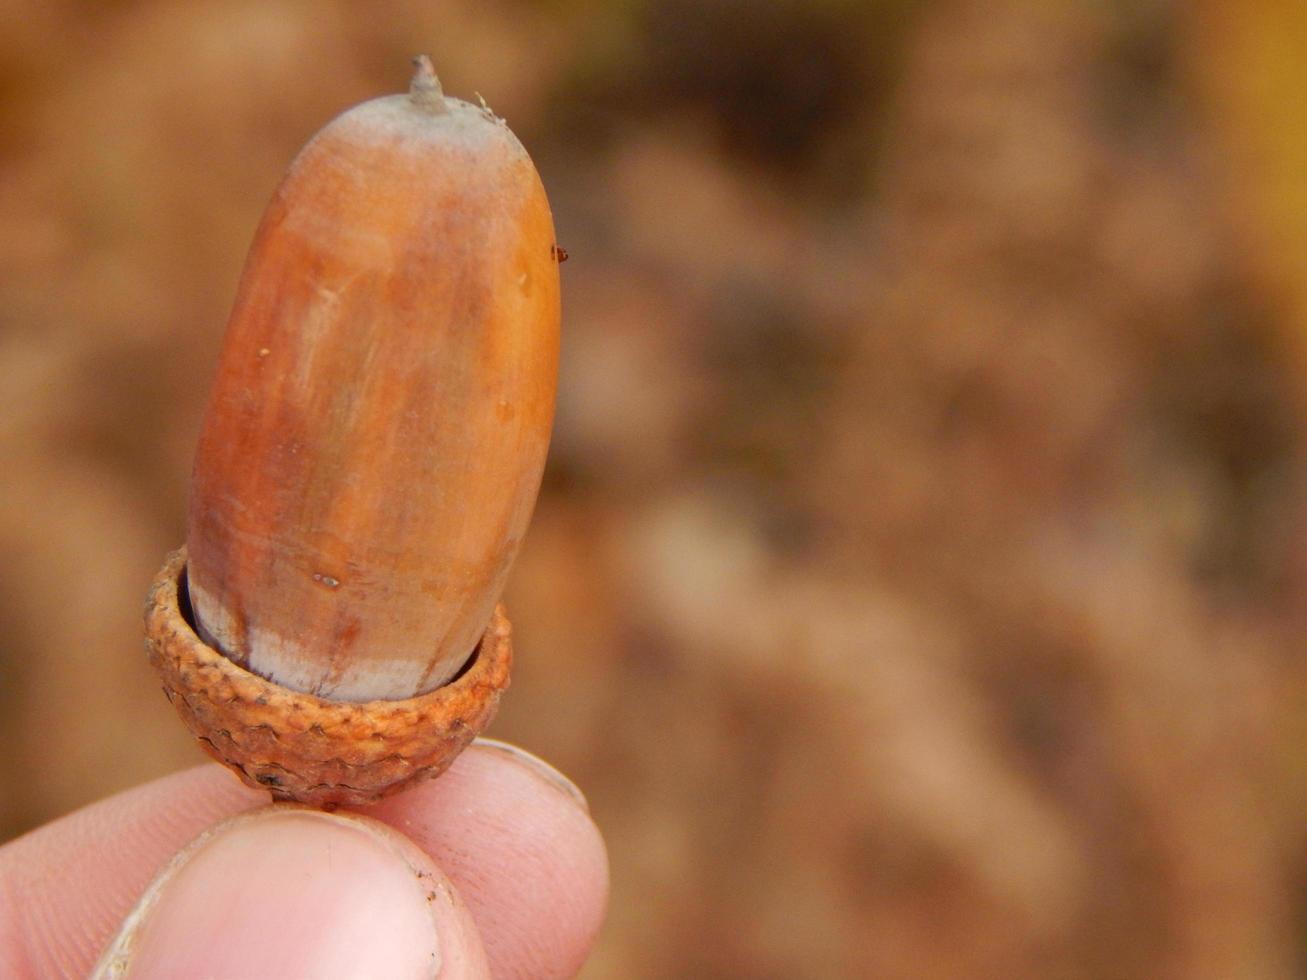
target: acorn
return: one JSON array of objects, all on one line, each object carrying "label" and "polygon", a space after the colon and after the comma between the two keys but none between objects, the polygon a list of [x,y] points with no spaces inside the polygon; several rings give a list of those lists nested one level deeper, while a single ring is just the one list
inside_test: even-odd
[{"label": "acorn", "polygon": [[484,107],[446,97],[426,56],[418,58],[409,93],[363,102],[330,122],[298,154],[261,220],[243,273],[200,435],[194,469],[186,547],[168,558],[147,604],[147,648],[169,698],[208,752],[275,797],[328,806],[367,803],[441,771],[490,720],[510,677],[511,629],[498,599],[531,517],[546,456],[554,412],[559,338],[559,256],[546,192],[527,153],[503,121]]}]

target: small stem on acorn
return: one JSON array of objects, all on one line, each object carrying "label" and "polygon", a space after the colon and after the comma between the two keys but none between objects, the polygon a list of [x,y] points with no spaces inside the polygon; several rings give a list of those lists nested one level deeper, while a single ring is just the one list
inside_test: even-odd
[{"label": "small stem on acorn", "polygon": [[412,59],[415,70],[410,83],[409,95],[414,104],[433,111],[443,113],[448,111],[441,85],[429,56],[423,54]]}]

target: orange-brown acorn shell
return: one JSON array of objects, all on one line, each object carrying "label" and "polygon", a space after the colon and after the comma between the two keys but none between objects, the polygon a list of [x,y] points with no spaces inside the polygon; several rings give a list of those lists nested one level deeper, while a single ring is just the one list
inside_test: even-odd
[{"label": "orange-brown acorn shell", "polygon": [[406,95],[357,106],[324,128],[299,155],[265,214],[247,261],[198,444],[188,531],[189,581],[200,633],[241,665],[288,688],[334,700],[402,699],[436,688],[461,667],[487,627],[529,520],[544,464],[553,416],[558,354],[559,282],[551,213],[538,175],[515,136],[488,111],[448,98],[439,112]]}]

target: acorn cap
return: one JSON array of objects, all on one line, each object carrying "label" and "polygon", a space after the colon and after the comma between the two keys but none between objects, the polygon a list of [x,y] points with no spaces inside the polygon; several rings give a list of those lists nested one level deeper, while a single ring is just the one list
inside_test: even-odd
[{"label": "acorn cap", "polygon": [[249,786],[272,791],[274,798],[328,807],[367,804],[443,772],[463,748],[490,723],[508,683],[512,656],[511,628],[502,605],[497,607],[479,645],[460,674],[439,689],[410,699],[363,702],[332,701],[282,687],[244,669],[202,641],[195,631],[186,590],[186,549],[171,553],[153,584],[145,610],[147,651],[170,701],[209,754],[238,773]]}]

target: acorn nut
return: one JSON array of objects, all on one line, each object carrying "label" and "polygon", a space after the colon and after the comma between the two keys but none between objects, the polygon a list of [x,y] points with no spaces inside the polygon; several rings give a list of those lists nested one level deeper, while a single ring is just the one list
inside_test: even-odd
[{"label": "acorn nut", "polygon": [[239,285],[195,459],[186,548],[168,557],[147,604],[147,647],[172,703],[209,753],[276,797],[323,805],[367,803],[441,771],[491,719],[510,675],[510,627],[498,600],[531,515],[545,460],[554,410],[560,319],[558,258],[550,209],[538,174],[517,138],[489,109],[444,96],[428,59],[421,57],[408,94],[374,99],[343,113],[318,133],[296,157],[261,221]]}]

